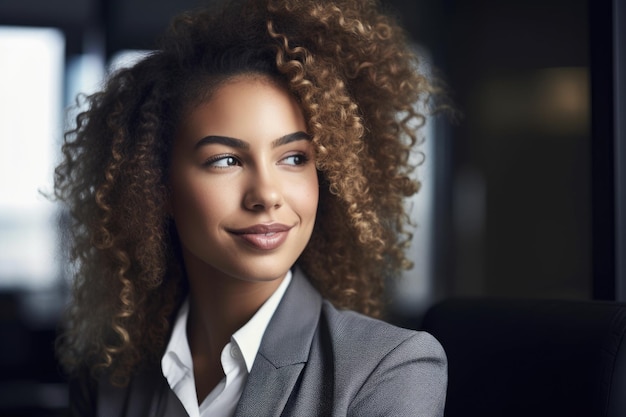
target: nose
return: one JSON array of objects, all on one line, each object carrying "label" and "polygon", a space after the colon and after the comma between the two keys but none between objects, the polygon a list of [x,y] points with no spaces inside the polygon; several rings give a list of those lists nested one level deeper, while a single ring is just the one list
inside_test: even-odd
[{"label": "nose", "polygon": [[283,205],[283,198],[278,181],[268,172],[257,172],[252,174],[243,201],[243,205],[247,210],[256,211],[261,211],[279,208]]}]

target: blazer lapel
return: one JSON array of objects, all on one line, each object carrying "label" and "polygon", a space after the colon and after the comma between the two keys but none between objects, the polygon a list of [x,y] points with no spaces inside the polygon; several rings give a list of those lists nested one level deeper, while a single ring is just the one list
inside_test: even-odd
[{"label": "blazer lapel", "polygon": [[318,325],[322,300],[318,292],[314,289],[300,270],[296,267],[292,280],[266,330],[245,387],[235,413],[235,417],[254,416],[280,416],[308,358],[312,340]]}]

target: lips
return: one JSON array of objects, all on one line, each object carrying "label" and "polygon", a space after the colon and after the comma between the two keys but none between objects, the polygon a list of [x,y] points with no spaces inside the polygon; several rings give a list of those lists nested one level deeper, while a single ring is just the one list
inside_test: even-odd
[{"label": "lips", "polygon": [[246,228],[229,230],[229,232],[241,239],[246,243],[257,249],[264,250],[272,250],[281,246],[287,238],[289,232],[293,226],[289,226],[277,223],[271,224],[258,224]]}]

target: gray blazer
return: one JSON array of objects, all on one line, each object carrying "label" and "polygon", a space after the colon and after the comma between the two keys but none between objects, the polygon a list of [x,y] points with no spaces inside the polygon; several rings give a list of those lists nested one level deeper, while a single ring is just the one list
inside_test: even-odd
[{"label": "gray blazer", "polygon": [[[305,416],[443,416],[447,381],[447,364],[445,354],[441,346],[430,334],[403,329],[351,312],[337,310],[312,287],[302,273],[296,270],[292,281],[268,326],[235,413],[236,417]],[[71,414],[79,416],[118,417],[187,417],[186,411],[169,386],[159,367],[139,371],[127,388],[114,388],[104,377],[99,381],[73,383],[70,388]]]}]

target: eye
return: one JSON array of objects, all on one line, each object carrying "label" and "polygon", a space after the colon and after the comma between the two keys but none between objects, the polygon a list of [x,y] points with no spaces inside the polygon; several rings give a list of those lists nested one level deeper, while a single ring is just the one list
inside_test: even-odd
[{"label": "eye", "polygon": [[304,154],[296,154],[288,156],[280,161],[283,163],[287,165],[298,166],[306,164],[307,161],[308,163],[308,157]]},{"label": "eye", "polygon": [[240,161],[234,156],[230,155],[217,155],[207,160],[204,165],[208,167],[212,167],[222,169],[227,168],[233,166],[237,166],[241,165]]}]

